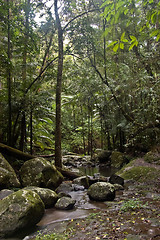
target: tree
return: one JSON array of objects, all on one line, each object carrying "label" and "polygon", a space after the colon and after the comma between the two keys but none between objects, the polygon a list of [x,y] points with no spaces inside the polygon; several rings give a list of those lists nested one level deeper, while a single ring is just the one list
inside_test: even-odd
[{"label": "tree", "polygon": [[56,22],[58,33],[58,63],[57,76],[56,95],[56,122],[55,141],[55,165],[58,167],[62,168],[62,164],[61,149],[61,93],[62,81],[63,63],[63,31],[62,29],[58,11],[57,0],[54,0],[54,6],[55,10]]}]

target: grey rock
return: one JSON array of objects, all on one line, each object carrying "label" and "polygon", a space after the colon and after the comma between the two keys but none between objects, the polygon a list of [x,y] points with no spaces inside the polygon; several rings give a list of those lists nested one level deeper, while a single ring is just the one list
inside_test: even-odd
[{"label": "grey rock", "polygon": [[84,188],[88,188],[89,186],[89,181],[87,176],[83,176],[79,177],[73,180],[73,184],[80,185],[80,186],[84,186]]},{"label": "grey rock", "polygon": [[76,202],[76,200],[74,200],[68,197],[63,197],[59,199],[55,205],[56,208],[59,209],[65,210],[69,210],[73,208]]},{"label": "grey rock", "polygon": [[103,182],[98,182],[93,184],[89,187],[88,192],[89,197],[91,200],[102,201],[110,201],[114,200],[115,196],[115,190],[113,185],[109,183]]},{"label": "grey rock", "polygon": [[70,181],[66,181],[68,182],[62,182],[58,187],[56,190],[56,193],[58,193],[62,192],[67,194],[68,193],[74,190],[73,185],[72,187],[72,182]]},{"label": "grey rock", "polygon": [[0,200],[8,196],[13,193],[15,192],[13,190],[5,189],[4,189],[0,191]]},{"label": "grey rock", "polygon": [[54,206],[58,199],[58,195],[55,193],[56,192],[52,190],[47,188],[41,188],[37,187],[32,186],[24,188],[26,190],[30,190],[38,194],[41,199],[43,202],[45,206],[45,208],[49,208]]},{"label": "grey rock", "polygon": [[109,182],[112,184],[119,184],[123,186],[124,184],[124,179],[121,177],[115,174],[114,174],[109,178]]}]

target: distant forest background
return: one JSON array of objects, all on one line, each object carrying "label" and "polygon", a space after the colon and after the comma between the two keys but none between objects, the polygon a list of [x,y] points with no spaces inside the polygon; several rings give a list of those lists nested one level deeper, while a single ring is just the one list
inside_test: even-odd
[{"label": "distant forest background", "polygon": [[127,151],[134,153],[139,152],[146,152],[159,143],[160,137],[160,2],[156,0],[121,0],[117,1],[85,0],[61,0],[57,1],[41,0],[0,0],[0,142],[29,153],[33,154],[45,152],[47,154],[56,152],[57,159],[61,159],[61,150],[92,155],[97,148],[112,150]]}]

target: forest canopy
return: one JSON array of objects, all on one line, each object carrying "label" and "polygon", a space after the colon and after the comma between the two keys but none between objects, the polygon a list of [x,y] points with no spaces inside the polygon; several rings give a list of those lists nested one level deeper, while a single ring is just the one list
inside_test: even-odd
[{"label": "forest canopy", "polygon": [[0,142],[32,154],[44,151],[48,153],[56,151],[57,165],[61,166],[61,150],[93,155],[95,149],[100,148],[112,150],[117,149],[121,151],[147,151],[159,142],[160,134],[160,2],[156,0],[121,0],[117,1],[85,0],[13,0],[0,0]]}]

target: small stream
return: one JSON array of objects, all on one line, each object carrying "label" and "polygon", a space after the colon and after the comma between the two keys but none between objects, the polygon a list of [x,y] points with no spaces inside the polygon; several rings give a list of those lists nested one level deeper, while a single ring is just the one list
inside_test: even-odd
[{"label": "small stream", "polygon": [[113,174],[117,172],[120,169],[118,169],[114,167],[110,167],[103,165],[99,165],[101,166],[91,167],[80,167],[79,170],[81,172],[85,175],[93,176],[94,174],[99,173],[100,173],[100,175],[105,177],[109,177]]},{"label": "small stream", "polygon": [[[20,233],[14,237],[12,238],[8,238],[8,240],[21,240],[25,238],[25,240],[32,239],[39,231],[45,233],[52,231],[58,230],[58,232],[62,232],[66,229],[67,220],[82,218],[83,218],[87,217],[90,213],[94,212],[94,209],[101,209],[106,208],[106,205],[102,202],[95,202],[90,200],[87,194],[87,190],[83,191],[75,191],[69,192],[72,198],[76,200],[76,202],[75,206],[73,210],[58,210],[54,208],[46,209],[43,217],[39,223],[38,222],[37,226],[32,229],[27,229],[27,231],[25,232]],[[117,169],[113,168],[106,167],[102,166],[104,167],[81,167],[80,170],[84,175],[88,175],[92,176],[96,173],[101,173],[99,174],[106,177],[110,177],[109,176],[117,171]]]}]

